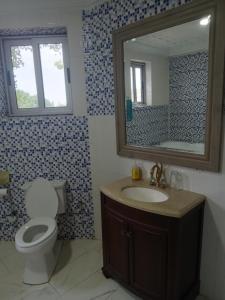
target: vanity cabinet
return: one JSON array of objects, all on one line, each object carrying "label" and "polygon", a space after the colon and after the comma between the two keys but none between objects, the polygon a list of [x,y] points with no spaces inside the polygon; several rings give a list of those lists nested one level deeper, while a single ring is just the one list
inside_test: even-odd
[{"label": "vanity cabinet", "polygon": [[144,211],[130,207],[109,198],[102,193],[101,196],[102,216],[103,252],[103,272],[105,276],[113,278],[138,295],[143,299],[156,300],[194,300],[198,294],[200,282],[199,278],[201,247],[203,215],[204,203],[199,204],[199,205],[180,218],[164,216]]}]

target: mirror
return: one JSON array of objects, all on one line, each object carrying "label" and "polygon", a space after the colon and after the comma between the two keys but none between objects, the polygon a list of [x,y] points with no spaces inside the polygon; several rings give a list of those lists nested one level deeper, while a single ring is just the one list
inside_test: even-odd
[{"label": "mirror", "polygon": [[[218,8],[220,1],[202,1],[200,5],[190,4],[158,16],[150,17],[146,20],[128,26],[119,30],[113,34],[114,54],[114,67],[116,83],[117,129],[118,153],[122,155],[147,159],[155,159],[166,162],[205,169],[218,170],[219,164],[219,158],[223,85],[223,69],[224,57],[218,47],[224,47],[224,37],[221,37],[216,19],[220,17]],[[213,112],[214,106],[220,104],[220,109],[215,116]],[[216,129],[218,137],[217,141],[211,132]],[[216,142],[212,149],[212,141]],[[217,74],[216,79],[213,74]]]},{"label": "mirror", "polygon": [[208,83],[208,60],[209,38],[210,16],[200,19],[136,38],[124,42],[125,94],[126,128],[126,138],[127,144],[147,147],[151,146],[199,154],[204,154],[205,148],[205,131]]}]

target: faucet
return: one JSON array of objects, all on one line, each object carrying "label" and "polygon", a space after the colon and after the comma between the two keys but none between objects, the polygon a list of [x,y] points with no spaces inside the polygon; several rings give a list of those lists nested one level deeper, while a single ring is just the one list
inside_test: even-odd
[{"label": "faucet", "polygon": [[[162,180],[163,170],[163,164],[161,163],[156,163],[152,168],[150,174],[150,185],[155,185],[153,186],[160,187],[160,186],[164,187],[165,183],[164,181],[166,180]],[[155,173],[156,170],[156,175]]]},{"label": "faucet", "polygon": [[177,172],[179,171],[173,170],[170,173],[170,187],[180,190],[183,189],[183,179],[181,173]]}]

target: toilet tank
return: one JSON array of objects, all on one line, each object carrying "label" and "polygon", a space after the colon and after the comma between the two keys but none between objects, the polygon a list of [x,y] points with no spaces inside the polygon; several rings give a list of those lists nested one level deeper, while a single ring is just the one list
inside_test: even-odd
[{"label": "toilet tank", "polygon": [[66,180],[52,180],[54,181],[50,181],[53,186],[54,187],[56,192],[58,196],[59,203],[58,210],[58,214],[62,214],[65,213],[66,207],[66,195],[65,190]]},{"label": "toilet tank", "polygon": [[[58,208],[58,214],[62,214],[65,213],[66,207],[66,195],[65,190],[66,180],[51,180],[53,181],[48,181],[51,183],[55,190],[57,194],[59,203]],[[31,186],[32,182],[26,182],[21,188],[25,193],[29,188]]]}]

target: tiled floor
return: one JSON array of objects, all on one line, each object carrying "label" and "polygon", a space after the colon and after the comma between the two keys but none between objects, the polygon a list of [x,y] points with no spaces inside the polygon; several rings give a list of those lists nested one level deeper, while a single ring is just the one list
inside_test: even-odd
[{"label": "tiled floor", "polygon": [[[96,240],[75,240],[77,241],[65,242],[59,261],[54,274],[48,284],[37,286],[30,286],[22,284],[23,264],[23,257],[15,251],[14,243],[0,241],[0,299],[3,300],[75,300],[133,300],[138,298],[124,289],[114,281],[110,279],[105,279],[101,272],[102,260],[101,243]],[[203,298],[198,298],[198,300],[203,300]]]}]

